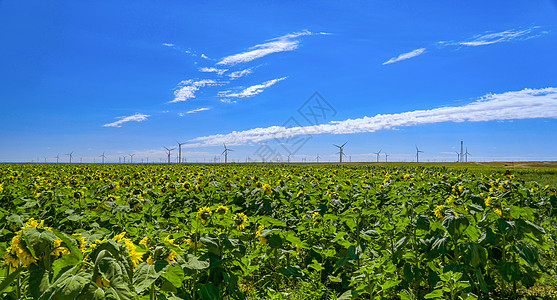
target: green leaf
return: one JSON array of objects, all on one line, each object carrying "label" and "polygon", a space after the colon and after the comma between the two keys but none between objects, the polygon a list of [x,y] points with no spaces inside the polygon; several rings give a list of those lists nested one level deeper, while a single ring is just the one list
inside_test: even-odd
[{"label": "green leaf", "polygon": [[439,298],[443,298],[443,296],[444,294],[442,289],[437,289],[429,293],[424,296],[425,299]]},{"label": "green leaf", "polygon": [[59,277],[39,298],[39,300],[51,300],[76,299],[80,294],[86,285],[90,283],[90,279],[87,275],[91,276],[91,273],[85,272],[80,272],[74,275],[74,271],[76,270],[77,266],[73,268],[68,270]]},{"label": "green leaf", "polygon": [[187,261],[182,266],[185,268],[193,270],[202,270],[210,267],[210,263],[211,262],[203,260],[199,260],[199,258],[191,254],[187,254]]},{"label": "green leaf", "polygon": [[27,247],[33,256],[38,259],[40,259],[46,254],[47,250],[49,255],[52,248],[52,246],[57,238],[55,234],[49,230],[43,228],[35,227],[30,227],[22,230],[22,238],[26,243]]},{"label": "green leaf", "polygon": [[29,267],[29,291],[31,295],[34,299],[38,299],[50,286],[50,277],[51,273],[44,269],[44,267],[39,267],[32,263]]},{"label": "green leaf", "polygon": [[137,293],[140,293],[144,291],[164,273],[169,265],[167,261],[161,260],[156,260],[153,264],[149,264],[145,262],[141,263],[135,273],[133,277],[133,284]]},{"label": "green leaf", "polygon": [[282,267],[277,270],[280,273],[285,276],[294,277],[302,277],[303,275],[300,271],[298,267],[290,266],[286,267]]},{"label": "green leaf", "polygon": [[344,300],[351,299],[353,295],[352,294],[352,290],[348,290],[346,291],[337,298],[337,300]]},{"label": "green leaf", "polygon": [[178,265],[171,265],[171,266],[167,268],[165,272],[162,275],[165,279],[169,281],[174,287],[179,288],[180,288],[184,279],[184,272],[180,266]]},{"label": "green leaf", "polygon": [[497,264],[497,268],[499,272],[505,281],[510,282],[516,281],[520,278],[521,274],[520,270],[519,265],[518,263],[510,262],[500,262]]},{"label": "green leaf", "polygon": [[196,290],[198,296],[203,300],[212,300],[219,299],[218,290],[212,283],[208,283],[206,284],[197,284],[195,287],[195,292]]},{"label": "green leaf", "polygon": [[5,289],[16,279],[19,274],[23,269],[23,267],[20,267],[6,277],[4,279],[0,284],[0,292],[1,292]]}]

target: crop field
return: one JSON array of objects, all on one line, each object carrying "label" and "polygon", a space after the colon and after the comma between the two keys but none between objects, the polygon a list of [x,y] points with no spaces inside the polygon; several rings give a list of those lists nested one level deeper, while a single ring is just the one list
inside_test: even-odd
[{"label": "crop field", "polygon": [[557,169],[476,165],[471,167],[427,165],[250,164],[1,164],[0,169],[0,297],[4,299],[431,299],[557,299],[557,202],[555,181]]}]

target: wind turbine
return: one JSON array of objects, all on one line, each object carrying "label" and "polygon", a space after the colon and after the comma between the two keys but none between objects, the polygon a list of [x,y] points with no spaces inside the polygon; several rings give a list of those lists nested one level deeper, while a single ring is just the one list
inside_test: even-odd
[{"label": "wind turbine", "polygon": [[467,162],[468,156],[468,155],[473,156],[467,151],[467,147],[466,149],[465,156],[465,162]]},{"label": "wind turbine", "polygon": [[461,156],[460,158],[460,153],[456,151],[455,152],[457,155],[457,162],[460,162]]},{"label": "wind turbine", "polygon": [[388,158],[389,155],[386,153],[384,153],[385,157],[385,162],[387,162]]},{"label": "wind turbine", "polygon": [[221,154],[221,155],[225,155],[225,163],[227,163],[227,156],[229,151],[234,151],[232,150],[228,148],[227,148],[225,144],[223,144],[224,146],[224,150]]},{"label": "wind turbine", "polygon": [[102,164],[104,164],[105,156],[104,151],[103,154],[98,157],[101,157],[102,159]]},{"label": "wind turbine", "polygon": [[72,163],[73,151],[71,153],[67,154],[64,155],[68,155],[70,159],[69,162],[70,163]]},{"label": "wind turbine", "polygon": [[178,146],[179,150],[178,157],[179,163],[182,163],[181,154],[181,146],[186,143],[181,143],[177,141],[176,141],[179,147]]},{"label": "wind turbine", "polygon": [[416,162],[419,162],[419,153],[423,153],[423,151],[419,150],[416,144],[415,148],[416,146]]},{"label": "wind turbine", "polygon": [[339,152],[338,153],[340,158],[339,160],[341,164],[342,162],[343,155],[345,155],[343,149],[347,142],[346,142],[341,146],[340,146],[333,144],[335,147],[339,148]]},{"label": "wind turbine", "polygon": [[316,157],[316,162],[319,163],[319,159],[320,157],[318,153]]},{"label": "wind turbine", "polygon": [[129,154],[130,158],[130,163],[133,163],[133,156],[136,154]]},{"label": "wind turbine", "polygon": [[376,154],[377,160],[378,163],[379,161],[379,157],[382,150],[382,148],[379,152],[375,153],[372,154]]},{"label": "wind turbine", "polygon": [[57,154],[56,158],[55,156],[56,159],[56,163],[59,163],[59,154]]},{"label": "wind turbine", "polygon": [[166,147],[163,147],[167,150],[168,154],[168,163],[171,163],[171,151],[176,149],[174,148],[172,148],[170,149]]}]

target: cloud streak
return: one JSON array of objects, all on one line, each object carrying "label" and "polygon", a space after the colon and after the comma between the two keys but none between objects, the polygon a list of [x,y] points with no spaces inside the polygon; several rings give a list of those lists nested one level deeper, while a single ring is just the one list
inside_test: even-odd
[{"label": "cloud streak", "polygon": [[445,122],[472,122],[543,118],[557,118],[557,87],[538,89],[527,89],[497,94],[488,94],[471,103],[460,106],[452,106],[393,114],[379,114],[375,116],[336,121],[314,126],[290,127],[274,126],[263,128],[258,128],[242,131],[236,131],[226,134],[219,134],[194,138],[188,142],[187,147],[219,146],[224,143],[232,145],[242,145],[260,142],[284,136],[294,136],[302,134],[347,134],[373,132],[380,130]]},{"label": "cloud streak", "polygon": [[200,73],[201,72],[210,73],[218,73],[216,74],[221,75],[225,73],[229,69],[221,69],[213,67],[201,67],[203,68],[199,68]]},{"label": "cloud streak", "polygon": [[194,109],[186,112],[186,114],[191,114],[203,111],[207,111],[211,109],[212,108],[205,107],[201,107],[203,108]]},{"label": "cloud streak", "polygon": [[199,90],[202,87],[209,85],[216,84],[216,81],[208,79],[198,80],[200,81],[189,80],[183,81],[178,84],[178,88],[174,92],[174,99],[168,103],[173,103],[186,101],[189,99],[195,98],[195,92]]},{"label": "cloud streak", "polygon": [[265,43],[254,46],[243,52],[225,57],[220,60],[216,65],[236,65],[234,64],[249,62],[273,53],[277,53],[282,52],[296,50],[299,46],[299,42],[296,38],[307,35],[313,35],[317,34],[324,35],[328,33],[313,33],[304,29],[304,31],[292,33],[273,39]]},{"label": "cloud streak", "polygon": [[113,123],[104,124],[103,127],[121,127],[122,124],[133,121],[137,122],[141,122],[147,120],[147,118],[151,116],[149,115],[137,113],[131,116],[127,116],[117,117],[118,121],[112,122]]},{"label": "cloud streak", "polygon": [[[254,85],[244,89],[239,92],[225,91],[219,92],[219,96],[227,99],[232,98],[241,98],[252,97],[262,92],[267,88],[287,78],[286,76],[281,78],[274,79],[267,81],[260,84]],[[232,102],[229,100],[223,99],[224,102]]]},{"label": "cloud streak", "polygon": [[227,75],[233,80],[247,75],[248,75],[252,73],[253,72],[252,69],[254,68],[249,68],[247,69],[241,70],[233,72]]},{"label": "cloud streak", "polygon": [[502,32],[494,33],[488,33],[480,35],[476,35],[467,41],[458,42],[457,45],[470,46],[480,46],[487,45],[504,42],[508,42],[512,40],[524,38],[531,33],[536,26],[528,29],[522,30],[507,30]]},{"label": "cloud streak", "polygon": [[409,59],[420,55],[423,54],[426,48],[419,48],[407,53],[400,54],[399,56],[395,57],[394,57],[383,63],[383,65],[385,65]]}]

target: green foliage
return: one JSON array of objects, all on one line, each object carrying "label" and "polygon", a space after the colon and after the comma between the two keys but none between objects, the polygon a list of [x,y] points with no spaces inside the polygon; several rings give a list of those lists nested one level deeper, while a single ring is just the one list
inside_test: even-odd
[{"label": "green foliage", "polygon": [[4,259],[0,291],[2,298],[59,299],[442,299],[508,298],[545,283],[554,285],[557,272],[557,200],[555,188],[517,179],[514,175],[427,167],[371,167],[266,165],[30,165],[0,164],[0,218],[1,222],[0,253]]}]

